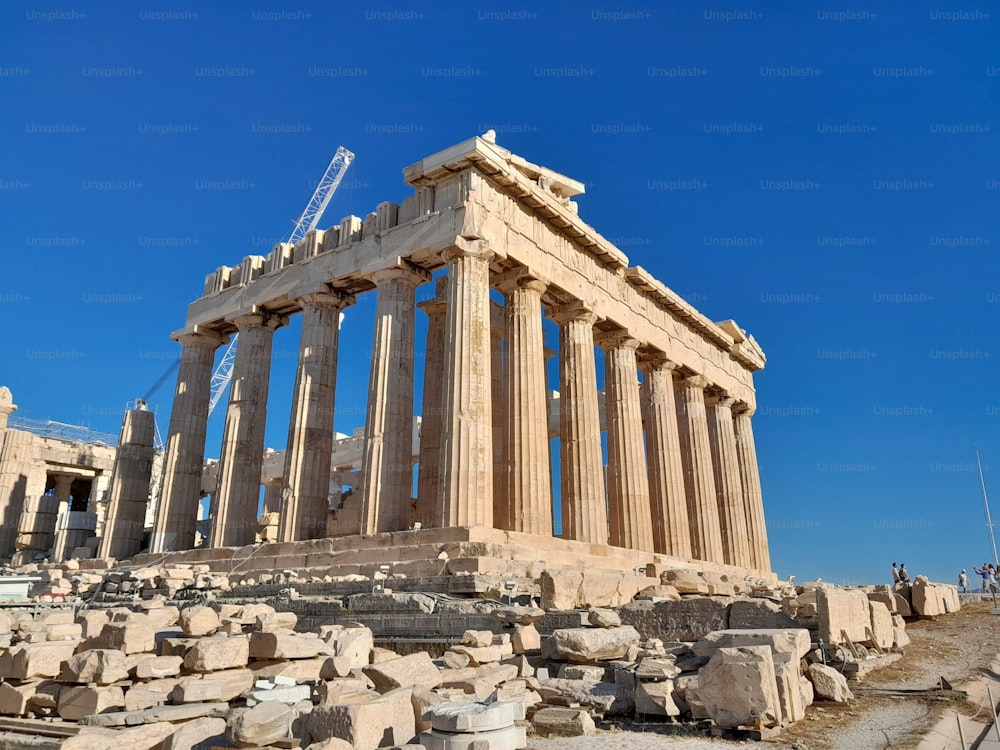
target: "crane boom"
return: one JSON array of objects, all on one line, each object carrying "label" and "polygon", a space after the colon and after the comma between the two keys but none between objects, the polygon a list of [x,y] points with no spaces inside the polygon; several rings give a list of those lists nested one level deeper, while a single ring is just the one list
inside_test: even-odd
[{"label": "crane boom", "polygon": [[[316,227],[348,168],[355,157],[354,153],[340,145],[300,217],[296,222],[288,241],[293,245],[305,237],[307,233]],[[230,382],[237,349],[238,333],[234,335],[211,379],[210,391],[209,416],[214,411]]]}]

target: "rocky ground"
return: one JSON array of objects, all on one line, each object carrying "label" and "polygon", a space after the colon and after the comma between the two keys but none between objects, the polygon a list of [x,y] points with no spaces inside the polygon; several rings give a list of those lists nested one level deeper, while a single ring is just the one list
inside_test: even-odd
[{"label": "rocky ground", "polygon": [[[906,697],[890,692],[935,688],[942,676],[957,689],[980,675],[1000,677],[991,671],[991,663],[1000,651],[1000,616],[991,615],[992,601],[978,601],[973,598],[958,613],[909,623],[907,630],[911,640],[903,659],[869,674],[860,682],[851,682],[857,697],[847,706],[820,702],[809,707],[805,719],[783,730],[778,738],[761,743],[760,747],[780,750],[912,750],[933,732],[939,717],[954,711],[982,720],[988,709],[980,700],[955,701],[912,694]],[[736,747],[734,743],[721,740],[670,735],[671,726],[649,724],[624,731],[618,726],[606,727],[598,736],[568,739],[529,739],[529,750],[647,750],[666,747],[679,750],[718,750],[723,747]],[[1000,691],[993,694],[1000,700]]]}]

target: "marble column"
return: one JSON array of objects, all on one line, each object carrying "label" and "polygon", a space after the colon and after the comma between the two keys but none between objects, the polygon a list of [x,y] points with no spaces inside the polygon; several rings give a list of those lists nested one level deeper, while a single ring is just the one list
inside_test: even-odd
[{"label": "marble column", "polygon": [[696,559],[720,563],[725,562],[721,533],[704,396],[707,381],[703,376],[696,375],[681,378],[677,384],[677,402],[678,422],[689,519],[691,526],[692,557]]},{"label": "marble column", "polygon": [[642,390],[644,396],[647,458],[654,542],[654,550],[659,553],[684,558],[691,558],[691,542],[676,405],[672,374],[677,365],[669,361],[661,353],[642,357],[639,365],[644,373]]},{"label": "marble column", "polygon": [[713,471],[725,562],[731,565],[748,568],[753,567],[749,549],[746,516],[734,431],[732,407],[734,399],[723,394],[706,395],[706,410],[712,456]]},{"label": "marble column", "polygon": [[354,302],[354,298],[334,292],[324,291],[304,296],[298,300],[302,308],[302,328],[297,369],[283,472],[284,480],[273,508],[265,500],[266,511],[280,512],[279,537],[280,541],[295,541],[325,537],[333,440],[340,314],[344,308]]},{"label": "marble column", "polygon": [[58,562],[67,559],[70,551],[69,544],[70,529],[68,527],[68,514],[71,509],[71,497],[72,486],[75,476],[62,474],[56,474],[54,478],[54,494],[58,501],[56,520],[56,525],[54,531],[52,555],[51,560]]},{"label": "marble column", "polygon": [[506,506],[507,485],[504,464],[504,439],[506,419],[506,406],[504,402],[505,345],[506,311],[504,307],[491,300],[490,304],[491,316],[491,392],[493,429],[492,434],[493,456],[493,487],[494,525],[503,529],[496,514],[498,506]]},{"label": "marble column", "polygon": [[273,331],[288,320],[265,312],[242,315],[233,321],[238,329],[239,340],[233,366],[229,397],[219,463],[219,477],[214,516],[211,520],[211,547],[241,546],[253,543],[256,535],[261,482],[261,475],[273,336]]},{"label": "marble column", "polygon": [[497,281],[497,287],[505,296],[505,341],[503,391],[505,422],[502,460],[504,488],[501,498],[494,498],[494,523],[498,528],[548,536],[553,533],[550,463],[548,435],[544,336],[542,327],[541,296],[547,284],[518,271],[504,273]]},{"label": "marble column", "polygon": [[595,342],[605,351],[605,404],[608,441],[608,491],[609,543],[614,546],[650,552],[654,550],[647,465],[644,442],[636,352],[639,342],[623,331],[614,331],[597,336]]},{"label": "marble column", "polygon": [[448,306],[446,314],[445,363],[443,381],[441,471],[439,481],[439,510],[443,527],[493,526],[493,447],[491,326],[489,273],[492,254],[484,242],[468,242],[464,248],[454,247],[444,253],[448,269]]},{"label": "marble column", "polygon": [[201,498],[202,480],[208,412],[215,351],[228,338],[206,329],[196,329],[193,333],[182,335],[178,339],[182,346],[177,381],[166,441],[162,485],[156,513],[150,549],[156,553],[187,549],[194,545],[198,507]]},{"label": "marble column", "polygon": [[415,292],[417,285],[426,279],[426,275],[413,269],[397,267],[378,271],[371,278],[378,290],[368,397],[363,465],[364,485],[362,507],[362,534],[372,534],[404,530],[412,493],[412,453]]},{"label": "marble column", "polygon": [[599,544],[608,544],[608,521],[603,464],[593,331],[596,315],[578,302],[548,309],[548,316],[560,325],[560,385],[561,497],[563,538]]},{"label": "marble column", "polygon": [[418,496],[415,518],[424,527],[440,527],[442,523],[437,508],[441,454],[441,409],[444,360],[447,277],[439,277],[436,282],[436,297],[417,305],[428,315],[428,326],[426,339],[418,479]]},{"label": "marble column", "polygon": [[124,418],[112,471],[105,523],[101,532],[101,542],[98,557],[130,558],[140,551],[148,502],[154,455],[155,423],[154,414],[148,410],[144,402],[139,402],[135,408],[127,411]]},{"label": "marble column", "polygon": [[[10,558],[15,554],[19,523],[28,497],[29,478],[32,472],[36,450],[34,435],[26,431],[2,428],[0,432],[0,556]],[[0,408],[0,420],[7,417]],[[0,395],[6,389],[0,388]]]},{"label": "marble column", "polygon": [[770,572],[771,568],[766,526],[757,458],[751,420],[753,408],[745,404],[736,404],[733,409],[735,441],[749,535],[752,566],[759,571]]}]

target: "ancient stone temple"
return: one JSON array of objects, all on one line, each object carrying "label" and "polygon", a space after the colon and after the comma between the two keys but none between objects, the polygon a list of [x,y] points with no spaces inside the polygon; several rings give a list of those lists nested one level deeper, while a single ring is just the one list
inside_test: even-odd
[{"label": "ancient stone temple", "polygon": [[[766,361],[756,341],[731,320],[713,323],[580,219],[573,197],[583,192],[582,183],[513,155],[488,136],[473,138],[422,160],[403,171],[415,193],[400,205],[385,201],[364,219],[351,216],[326,231],[313,231],[295,246],[279,243],[267,257],[251,256],[208,275],[203,296],[189,305],[186,326],[172,335],[183,348],[167,439],[163,488],[152,537],[153,554],[192,548],[202,484],[210,384],[216,350],[237,332],[239,341],[211,505],[210,548],[253,544],[257,530],[272,341],[291,315],[303,315],[298,368],[283,466],[267,505],[277,514],[278,558],[294,549],[286,544],[327,536],[338,346],[338,315],[360,295],[372,291],[377,297],[355,537],[327,550],[477,540],[575,564],[602,559],[612,568],[662,560],[769,574],[770,564],[752,426],[755,398],[752,376]],[[543,315],[559,325],[559,398],[551,399],[546,378]],[[553,487],[549,442],[553,408],[560,445],[559,487]],[[414,403],[415,363],[424,363],[422,403]],[[427,341],[416,341],[415,320],[420,313],[428,317]],[[598,393],[596,346],[604,352],[604,392]],[[417,305],[417,288],[436,283],[434,299]],[[554,501],[561,509],[561,538],[554,539]],[[416,412],[421,414],[419,451],[413,455]],[[491,288],[504,296],[499,313],[491,299]],[[607,431],[605,462],[601,426]]]}]

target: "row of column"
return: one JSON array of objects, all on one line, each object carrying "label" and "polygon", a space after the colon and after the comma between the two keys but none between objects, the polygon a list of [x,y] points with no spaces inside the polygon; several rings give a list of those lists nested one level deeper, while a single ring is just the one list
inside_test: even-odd
[{"label": "row of column", "polygon": [[[437,297],[420,305],[428,317],[417,504],[411,507],[415,290],[430,277],[422,270],[403,266],[375,273],[377,300],[366,423],[361,534],[402,530],[418,522],[425,526],[489,526],[546,535],[553,531],[542,306],[545,283],[519,268],[492,279],[504,296],[502,377],[493,372],[498,359],[490,318],[490,254],[484,243],[470,243],[445,253],[448,275],[439,281]],[[639,342],[623,331],[594,334],[595,315],[580,303],[548,308],[548,316],[560,325],[561,500],[564,538],[769,570],[759,482],[749,411],[713,390],[701,376],[681,376],[663,354],[638,355]],[[302,298],[303,326],[280,504],[280,539],[314,539],[325,534],[334,414],[339,314],[354,299],[329,290]],[[218,493],[213,496],[212,547],[252,543],[255,533],[272,334],[285,320],[263,312],[236,319],[239,337],[221,455]],[[222,339],[208,330],[181,337],[183,352],[168,437],[166,475],[153,541],[155,551],[183,548],[193,544],[213,356]],[[609,468],[605,489],[594,345],[604,349]]]}]

